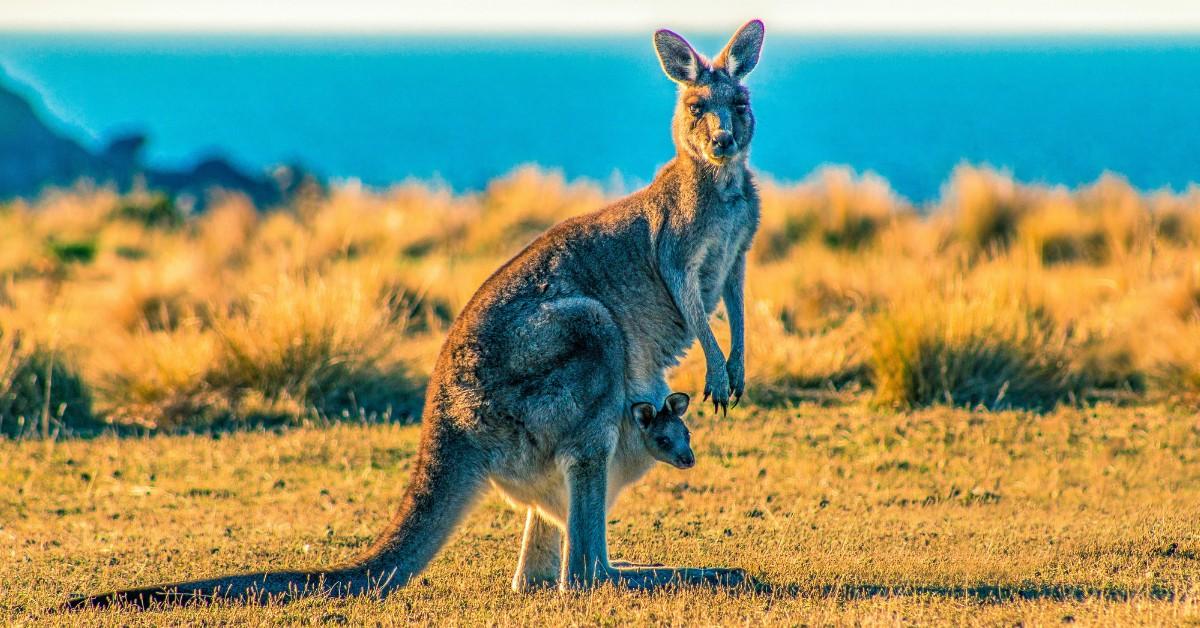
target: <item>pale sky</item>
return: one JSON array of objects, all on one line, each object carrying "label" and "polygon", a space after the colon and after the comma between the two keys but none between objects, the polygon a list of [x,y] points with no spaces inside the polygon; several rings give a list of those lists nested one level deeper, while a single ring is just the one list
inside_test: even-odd
[{"label": "pale sky", "polygon": [[680,30],[730,31],[751,16],[765,19],[769,31],[1030,32],[1095,31],[1157,32],[1200,31],[1200,0],[663,0],[428,0],[417,2],[406,0],[0,0],[0,30],[174,30],[237,31],[466,31],[475,32],[636,31],[665,25]]}]

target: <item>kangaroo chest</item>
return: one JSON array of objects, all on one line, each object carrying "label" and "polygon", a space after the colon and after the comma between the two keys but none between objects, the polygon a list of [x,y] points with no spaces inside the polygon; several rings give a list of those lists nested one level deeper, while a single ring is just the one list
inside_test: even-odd
[{"label": "kangaroo chest", "polygon": [[[745,250],[757,224],[757,206],[754,201],[739,195],[723,198],[714,195],[701,195],[700,206],[679,209],[680,213],[693,217],[686,225],[674,227],[665,237],[679,238],[673,245],[686,251],[686,271],[698,287],[705,312],[711,314],[721,300],[725,283],[740,254]],[[664,378],[665,370],[675,365],[694,340],[673,297],[664,283],[660,292],[655,292],[650,302],[652,306],[638,310],[637,315],[624,318],[623,325],[628,343],[627,381],[629,393],[638,399],[659,404],[669,391]]]},{"label": "kangaroo chest", "polygon": [[699,282],[706,311],[712,313],[721,298],[724,286],[738,256],[744,249],[751,234],[750,204],[742,197],[737,198],[710,209],[703,224],[703,231],[697,244],[700,248],[700,259],[697,268]]}]

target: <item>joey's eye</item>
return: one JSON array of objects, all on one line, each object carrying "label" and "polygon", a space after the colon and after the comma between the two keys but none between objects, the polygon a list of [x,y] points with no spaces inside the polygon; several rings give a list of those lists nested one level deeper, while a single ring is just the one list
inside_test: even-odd
[{"label": "joey's eye", "polygon": [[688,105],[689,112],[694,116],[700,116],[703,112],[703,108],[700,104],[696,103],[692,103]]},{"label": "joey's eye", "polygon": [[748,103],[743,102],[739,102],[734,105],[735,109],[738,114],[745,114],[748,110]]},{"label": "joey's eye", "polygon": [[669,447],[670,443],[669,439],[662,437],[657,437],[656,441],[659,447],[665,449]]}]

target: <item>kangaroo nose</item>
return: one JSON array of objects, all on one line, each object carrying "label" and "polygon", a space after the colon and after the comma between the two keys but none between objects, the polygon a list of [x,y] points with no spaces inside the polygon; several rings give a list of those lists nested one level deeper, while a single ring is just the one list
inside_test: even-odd
[{"label": "kangaroo nose", "polygon": [[715,133],[711,138],[712,150],[715,156],[725,156],[733,153],[736,149],[736,142],[731,132],[722,130]]},{"label": "kangaroo nose", "polygon": [[679,461],[680,467],[685,469],[694,466],[695,462],[694,454],[687,452],[681,456]]}]

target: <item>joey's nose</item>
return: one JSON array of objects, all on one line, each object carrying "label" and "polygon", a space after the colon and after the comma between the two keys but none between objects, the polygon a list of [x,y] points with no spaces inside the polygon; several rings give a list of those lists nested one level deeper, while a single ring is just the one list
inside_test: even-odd
[{"label": "joey's nose", "polygon": [[691,468],[695,463],[695,458],[693,453],[689,452],[682,454],[679,458],[679,466],[684,469]]},{"label": "joey's nose", "polygon": [[736,151],[736,142],[732,134],[727,131],[719,131],[711,136],[711,146],[714,156],[724,157],[730,155]]}]

